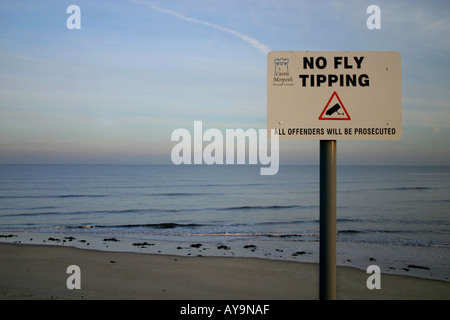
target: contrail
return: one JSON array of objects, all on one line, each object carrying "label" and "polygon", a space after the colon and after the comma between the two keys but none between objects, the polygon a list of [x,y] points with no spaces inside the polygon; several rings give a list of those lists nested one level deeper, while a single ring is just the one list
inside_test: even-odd
[{"label": "contrail", "polygon": [[170,15],[188,22],[202,24],[207,26],[233,35],[245,41],[255,48],[262,52],[262,53],[267,54],[272,50],[266,45],[261,43],[256,39],[241,33],[221,26],[213,23],[208,22],[185,16],[178,12],[168,9],[161,8],[148,1],[132,0],[134,2],[143,4],[159,12]]}]

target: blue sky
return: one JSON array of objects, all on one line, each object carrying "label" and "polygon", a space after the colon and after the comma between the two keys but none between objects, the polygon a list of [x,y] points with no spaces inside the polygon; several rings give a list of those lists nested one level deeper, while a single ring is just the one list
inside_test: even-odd
[{"label": "blue sky", "polygon": [[[193,120],[202,120],[204,128],[266,128],[267,51],[302,51],[399,51],[402,56],[402,88],[403,138],[398,141],[338,141],[338,164],[362,164],[450,165],[450,86],[449,75],[450,34],[450,1],[315,1],[243,0],[209,1],[57,0],[1,0],[0,8],[0,163],[128,163],[133,164],[170,163],[170,152],[175,143],[170,140],[171,132],[179,127],[193,130]],[[280,163],[318,164],[318,141],[280,141]],[[367,6],[377,4],[381,10],[381,30],[369,30],[366,26]],[[66,26],[67,6],[77,4],[81,11],[81,30],[69,30]]]}]

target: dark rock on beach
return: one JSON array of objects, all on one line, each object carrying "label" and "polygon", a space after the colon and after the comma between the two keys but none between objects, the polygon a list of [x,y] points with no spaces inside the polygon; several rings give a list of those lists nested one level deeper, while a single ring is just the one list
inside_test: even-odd
[{"label": "dark rock on beach", "polygon": [[106,238],[102,240],[105,241],[107,241],[117,242],[121,241],[115,238]]},{"label": "dark rock on beach", "polygon": [[231,248],[227,246],[223,245],[221,245],[216,248],[219,249],[230,250]]},{"label": "dark rock on beach", "polygon": [[10,234],[8,235],[0,235],[0,238],[5,238],[18,237],[16,235]]},{"label": "dark rock on beach", "polygon": [[144,247],[151,246],[155,245],[152,243],[143,242],[141,243],[133,243],[133,246],[139,246]]},{"label": "dark rock on beach", "polygon": [[203,245],[199,243],[195,244],[191,244],[191,247],[195,248],[199,248]]},{"label": "dark rock on beach", "polygon": [[429,267],[414,265],[408,265],[408,268],[412,268],[421,269],[430,270],[430,269]]},{"label": "dark rock on beach", "polygon": [[298,251],[292,254],[292,256],[294,256],[303,255],[309,253],[307,254],[311,254],[311,252],[307,253],[309,252],[303,251]]},{"label": "dark rock on beach", "polygon": [[242,248],[251,249],[252,253],[253,252],[256,250],[256,246],[254,245],[246,245]]}]

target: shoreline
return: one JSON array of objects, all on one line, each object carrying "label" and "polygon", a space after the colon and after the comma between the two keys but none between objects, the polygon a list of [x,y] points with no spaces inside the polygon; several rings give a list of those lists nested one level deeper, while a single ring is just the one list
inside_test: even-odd
[{"label": "shoreline", "polygon": [[[131,236],[126,234],[68,232],[24,232],[0,232],[0,243],[14,243],[36,245],[49,245],[110,252],[127,252],[162,255],[186,256],[261,258],[278,261],[287,261],[313,263],[319,264],[319,243],[315,241],[304,241],[300,240],[292,241],[257,238],[243,238],[239,239],[223,237],[214,239],[202,237],[176,238],[159,237],[149,239],[148,235],[135,234]],[[370,265],[378,265],[382,274],[389,274],[411,276],[426,279],[450,282],[450,268],[447,264],[448,249],[443,248],[435,250],[432,254],[429,248],[407,248],[399,246],[387,245],[382,246],[362,243],[337,243],[337,266],[346,266],[356,268],[365,272]],[[423,260],[424,256],[433,261],[433,265],[424,264]],[[417,250],[422,250],[421,255],[417,256]]]},{"label": "shoreline", "polygon": [[[69,246],[49,244],[22,244],[0,242],[0,298],[10,300],[21,299],[107,299],[204,300],[318,300],[318,264],[314,263],[247,257],[225,256],[184,256],[162,253],[158,254],[76,248]],[[406,300],[415,299],[450,300],[450,283],[445,281],[432,280],[408,276],[381,273],[381,290],[369,290],[366,285],[369,274],[362,270],[353,267],[337,266],[337,299],[360,299],[364,300],[381,299]],[[66,282],[70,275],[65,271],[69,265],[78,265],[81,270],[81,290],[68,290]]]}]

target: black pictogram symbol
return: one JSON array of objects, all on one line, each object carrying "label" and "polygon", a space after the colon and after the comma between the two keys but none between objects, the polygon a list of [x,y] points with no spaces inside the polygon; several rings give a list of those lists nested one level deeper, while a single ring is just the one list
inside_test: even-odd
[{"label": "black pictogram symbol", "polygon": [[338,115],[344,115],[344,113],[341,113],[337,111],[342,108],[341,107],[337,102],[335,105],[326,111],[326,115],[330,116],[334,113],[337,112]]}]

